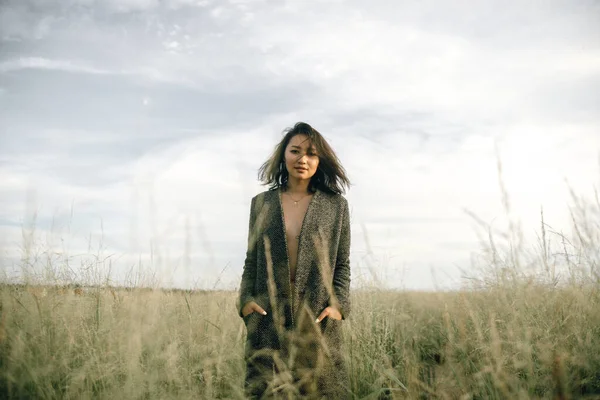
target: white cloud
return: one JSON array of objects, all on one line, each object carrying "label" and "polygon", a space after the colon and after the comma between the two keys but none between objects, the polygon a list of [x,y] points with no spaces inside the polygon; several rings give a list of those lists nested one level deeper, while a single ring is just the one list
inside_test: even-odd
[{"label": "white cloud", "polygon": [[208,6],[214,2],[210,0],[169,0],[165,2],[168,8],[174,9],[178,9],[182,7],[199,7],[203,8]]},{"label": "white cloud", "polygon": [[95,6],[98,7],[105,7],[114,12],[124,13],[131,12],[142,11],[156,8],[160,4],[159,0],[71,0],[70,5],[74,5],[76,4],[91,7]]},{"label": "white cloud", "polygon": [[127,12],[143,10],[155,8],[159,5],[159,0],[112,0],[108,2],[112,6],[114,10],[121,12]]},{"label": "white cloud", "polygon": [[36,69],[61,70],[71,72],[79,72],[95,74],[107,74],[109,71],[93,67],[80,62],[76,62],[65,60],[54,60],[38,57],[23,57],[21,58],[0,62],[0,73],[4,73],[26,69]]}]

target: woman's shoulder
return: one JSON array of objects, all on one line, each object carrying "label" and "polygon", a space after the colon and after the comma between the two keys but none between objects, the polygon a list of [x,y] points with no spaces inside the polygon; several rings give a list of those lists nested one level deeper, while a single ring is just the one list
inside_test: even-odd
[{"label": "woman's shoulder", "polygon": [[321,190],[321,194],[323,198],[325,198],[330,202],[334,204],[344,206],[347,204],[347,200],[345,196],[341,193],[332,192],[326,191]]},{"label": "woman's shoulder", "polygon": [[275,195],[277,189],[267,189],[253,196],[252,199],[253,202],[264,202],[264,200],[271,197]]}]

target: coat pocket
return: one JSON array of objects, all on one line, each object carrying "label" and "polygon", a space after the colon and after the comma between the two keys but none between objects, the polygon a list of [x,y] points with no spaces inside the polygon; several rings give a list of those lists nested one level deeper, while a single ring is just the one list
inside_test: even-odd
[{"label": "coat pocket", "polygon": [[249,314],[243,317],[244,324],[245,324],[248,330],[249,326],[250,325],[254,325],[250,322],[254,319],[255,319],[258,314],[258,313],[254,311]]},{"label": "coat pocket", "polygon": [[247,335],[247,342],[250,346],[250,347],[255,349],[259,347],[260,341],[259,325],[263,316],[256,312],[253,312],[242,318],[246,327]]},{"label": "coat pocket", "polygon": [[340,337],[344,322],[343,320],[338,320],[331,318],[327,317],[321,321],[321,329],[323,333],[327,339],[332,339],[332,338],[336,339]]}]

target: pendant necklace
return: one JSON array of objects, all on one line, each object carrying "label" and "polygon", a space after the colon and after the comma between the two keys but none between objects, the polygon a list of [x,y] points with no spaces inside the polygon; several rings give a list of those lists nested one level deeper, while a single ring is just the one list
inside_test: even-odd
[{"label": "pendant necklace", "polygon": [[[286,192],[291,199],[293,200],[295,208],[296,207],[298,206],[298,202],[308,196],[310,194],[308,194],[304,196],[298,200],[296,200],[292,197],[290,193]],[[301,235],[297,235],[295,236],[296,240],[299,240],[300,236]]]},{"label": "pendant necklace", "polygon": [[296,200],[292,197],[290,193],[287,193],[289,197],[293,200],[295,208],[296,207],[298,206],[298,202],[304,198],[308,196],[308,194],[302,197],[301,199],[297,200]]}]

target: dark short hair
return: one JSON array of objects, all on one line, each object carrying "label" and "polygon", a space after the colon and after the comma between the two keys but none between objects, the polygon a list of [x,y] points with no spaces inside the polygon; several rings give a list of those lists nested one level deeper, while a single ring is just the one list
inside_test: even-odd
[{"label": "dark short hair", "polygon": [[334,151],[322,135],[318,131],[308,124],[304,122],[298,122],[291,128],[286,128],[283,132],[284,135],[281,141],[276,145],[272,154],[267,161],[263,163],[258,172],[258,179],[265,185],[270,185],[270,189],[273,190],[282,187],[286,189],[289,175],[285,165],[285,150],[291,139],[298,134],[305,134],[308,138],[309,144],[315,147],[319,160],[319,164],[316,172],[311,179],[308,190],[314,193],[317,189],[334,194],[342,194],[350,187],[350,182],[344,169]]}]

